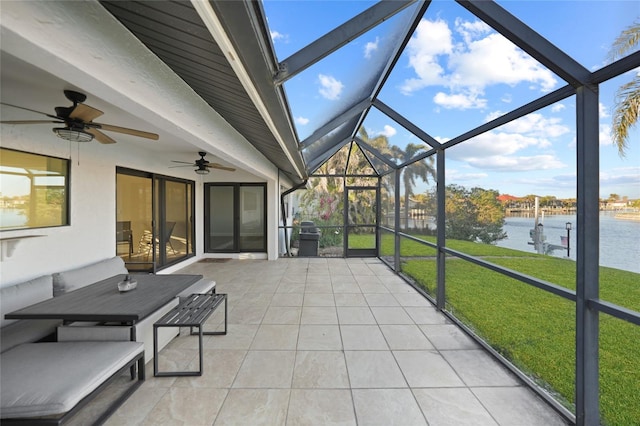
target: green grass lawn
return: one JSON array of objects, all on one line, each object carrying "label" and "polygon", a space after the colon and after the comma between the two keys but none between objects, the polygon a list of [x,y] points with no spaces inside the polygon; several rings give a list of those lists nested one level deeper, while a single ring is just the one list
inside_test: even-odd
[{"label": "green grass lawn", "polygon": [[[446,265],[446,284],[447,308],[497,350],[542,386],[557,395],[558,399],[570,407],[574,400],[575,362],[575,306],[573,302],[457,258],[448,257]],[[640,327],[601,313],[600,318],[600,403],[603,423],[609,425],[640,425]],[[575,291],[575,262],[558,258],[463,241],[447,241],[447,246],[470,255],[481,257],[490,262]],[[640,274],[600,267],[600,298],[640,312]],[[436,274],[435,250],[408,239],[401,239],[402,272],[410,276],[431,295],[435,294]],[[393,255],[393,238],[388,235],[382,238],[381,254]]]}]

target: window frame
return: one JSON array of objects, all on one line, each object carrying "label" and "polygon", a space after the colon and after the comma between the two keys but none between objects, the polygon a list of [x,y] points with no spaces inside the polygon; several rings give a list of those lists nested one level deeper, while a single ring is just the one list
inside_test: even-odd
[{"label": "window frame", "polygon": [[[51,159],[62,162],[65,175],[58,175],[64,177],[64,181],[63,190],[63,196],[62,211],[60,215],[61,220],[60,223],[48,225],[36,226],[28,226],[29,221],[28,217],[25,225],[11,226],[3,226],[0,223],[0,232],[17,231],[22,230],[41,229],[63,227],[71,226],[71,160],[67,158],[30,152],[11,148],[0,147],[0,167],[7,167],[20,168],[20,166],[5,165],[2,161],[3,153],[9,151],[15,153],[46,159],[47,163]],[[18,175],[18,173],[8,173],[0,171],[0,176],[9,174],[14,175]],[[43,171],[50,171],[49,168]],[[29,197],[33,196],[30,192]]]},{"label": "window frame", "polygon": [[[268,218],[267,209],[268,202],[267,195],[267,184],[264,182],[206,182],[204,185],[204,204],[203,211],[204,223],[204,253],[267,253],[269,235],[267,223]],[[226,249],[220,249],[216,250],[211,248],[209,239],[211,215],[212,213],[209,207],[211,203],[209,189],[212,187],[229,187],[233,189],[233,247]],[[245,249],[241,247],[240,236],[240,187],[256,187],[262,189],[263,199],[263,223],[262,230],[264,238],[262,247],[258,250],[252,249]]]}]

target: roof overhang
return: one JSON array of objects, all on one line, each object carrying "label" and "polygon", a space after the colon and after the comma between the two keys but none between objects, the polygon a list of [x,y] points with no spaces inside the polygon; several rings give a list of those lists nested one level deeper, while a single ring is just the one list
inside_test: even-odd
[{"label": "roof overhang", "polygon": [[207,103],[269,160],[294,182],[302,182],[306,177],[305,164],[298,150],[297,139],[283,91],[272,82],[277,70],[277,64],[260,4],[256,2],[231,1],[219,2],[173,2],[165,1],[143,2],[100,1],[104,7],[194,90]]}]

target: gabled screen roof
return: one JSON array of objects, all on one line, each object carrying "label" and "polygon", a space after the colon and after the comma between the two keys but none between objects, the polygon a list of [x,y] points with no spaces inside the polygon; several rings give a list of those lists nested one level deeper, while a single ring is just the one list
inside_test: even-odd
[{"label": "gabled screen roof", "polygon": [[[609,47],[618,34],[637,17],[637,5],[624,1],[590,2],[515,2],[461,1],[457,2],[393,1],[211,1],[206,3],[212,12],[205,13],[192,2],[101,2],[277,167],[297,182],[304,180],[344,146],[355,141],[378,174],[385,174],[410,160],[431,154],[438,148],[446,149],[479,135],[494,140],[469,145],[460,165],[473,167],[471,161],[482,156],[486,168],[547,158],[541,133],[553,138],[567,133],[560,123],[576,119],[570,102],[563,102],[575,94],[575,89],[598,79],[597,84],[617,74],[615,69],[591,72],[605,66]],[[212,36],[210,18],[219,21],[221,32]],[[632,58],[619,66],[631,71],[637,59]],[[529,113],[549,107],[547,116]],[[481,156],[471,150],[472,145],[485,150]],[[242,76],[237,73],[239,63],[245,69]],[[382,137],[387,143],[370,144]],[[502,126],[499,133],[487,131]],[[540,134],[531,133],[537,124]],[[229,42],[221,49],[220,40]]]}]

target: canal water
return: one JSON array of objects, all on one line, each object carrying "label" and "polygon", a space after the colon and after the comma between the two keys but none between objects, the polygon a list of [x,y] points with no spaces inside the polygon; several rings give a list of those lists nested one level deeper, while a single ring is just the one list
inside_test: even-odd
[{"label": "canal water", "polygon": [[[600,246],[599,251],[600,265],[640,273],[640,221],[616,218],[614,212],[601,212],[600,217]],[[536,249],[527,242],[533,242],[529,234],[534,227],[534,217],[507,217],[504,229],[509,238],[498,242],[497,246],[535,253]],[[549,215],[539,220],[543,225],[546,242],[558,246],[562,245],[561,237],[567,237],[566,223],[571,222],[572,229],[570,233],[570,258],[576,260],[576,247],[577,221],[575,215]],[[567,250],[554,250],[550,255],[561,257],[567,257]]]}]

